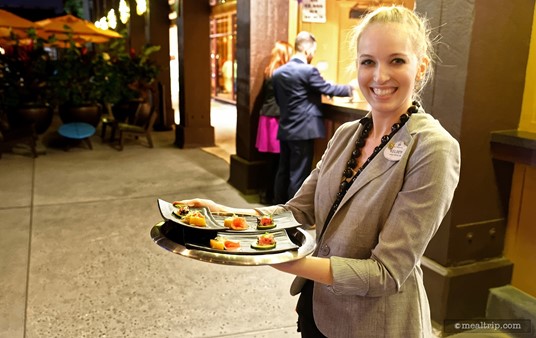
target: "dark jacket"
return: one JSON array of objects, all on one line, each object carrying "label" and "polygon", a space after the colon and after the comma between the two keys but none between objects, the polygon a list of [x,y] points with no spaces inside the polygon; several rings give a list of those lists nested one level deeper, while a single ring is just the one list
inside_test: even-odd
[{"label": "dark jacket", "polygon": [[273,86],[273,82],[271,77],[268,78],[266,78],[263,84],[263,103],[262,107],[260,111],[260,115],[263,116],[280,117],[280,111],[276,101]]},{"label": "dark jacket", "polygon": [[331,84],[324,80],[316,67],[305,63],[300,58],[292,58],[289,62],[275,70],[272,77],[277,104],[279,105],[281,114],[279,124],[278,138],[281,140],[306,140],[325,137],[325,131],[324,123],[322,118],[321,95],[338,96],[343,96],[347,97],[352,95],[352,88],[348,85],[337,85]]}]

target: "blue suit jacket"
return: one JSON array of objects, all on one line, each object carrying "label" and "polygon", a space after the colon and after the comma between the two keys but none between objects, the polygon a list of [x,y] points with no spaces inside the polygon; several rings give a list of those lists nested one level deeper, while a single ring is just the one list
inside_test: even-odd
[{"label": "blue suit jacket", "polygon": [[321,102],[321,95],[338,96],[352,96],[352,88],[348,85],[336,85],[326,82],[319,73],[318,69],[311,65],[305,63],[298,58],[292,58],[288,63],[275,70],[272,77],[277,104],[279,105],[281,113],[279,124],[278,137],[281,140],[306,140],[325,137],[325,129],[322,117]]}]

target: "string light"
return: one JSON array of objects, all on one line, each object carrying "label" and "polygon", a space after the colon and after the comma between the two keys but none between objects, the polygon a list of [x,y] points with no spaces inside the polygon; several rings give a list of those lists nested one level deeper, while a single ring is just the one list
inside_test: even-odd
[{"label": "string light", "polygon": [[97,27],[101,28],[99,29],[107,30],[109,28],[108,23],[108,21],[106,17],[103,17],[98,21],[99,25]]},{"label": "string light", "polygon": [[142,15],[147,11],[147,0],[136,0],[136,10],[137,14],[141,16]]},{"label": "string light", "polygon": [[110,10],[108,13],[107,18],[108,24],[111,29],[115,29],[117,26],[117,20],[114,9],[110,9]]},{"label": "string light", "polygon": [[130,7],[126,0],[120,0],[118,11],[119,11],[120,21],[124,24],[125,24],[129,21],[130,15]]}]

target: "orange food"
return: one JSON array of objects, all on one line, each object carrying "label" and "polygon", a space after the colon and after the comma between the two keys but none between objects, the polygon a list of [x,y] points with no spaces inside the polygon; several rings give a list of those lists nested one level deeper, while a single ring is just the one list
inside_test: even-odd
[{"label": "orange food", "polygon": [[211,248],[219,250],[227,250],[231,251],[234,250],[238,250],[240,247],[240,242],[238,241],[227,240],[225,237],[221,237],[219,236],[214,239],[210,239],[210,244]]},{"label": "orange food", "polygon": [[225,248],[225,246],[223,242],[219,241],[216,239],[210,239],[210,244],[211,248],[219,250],[224,250]]},{"label": "orange food", "polygon": [[245,230],[249,227],[245,218],[243,217],[235,216],[231,216],[233,217],[228,217],[224,219],[224,226],[233,230]]},{"label": "orange food", "polygon": [[235,250],[239,248],[240,248],[240,242],[228,240],[227,239],[224,243],[225,249],[228,250]]},{"label": "orange food", "polygon": [[192,212],[188,214],[185,218],[190,225],[193,225],[202,227],[206,226],[206,220],[204,215],[200,212],[196,211],[197,212]]}]

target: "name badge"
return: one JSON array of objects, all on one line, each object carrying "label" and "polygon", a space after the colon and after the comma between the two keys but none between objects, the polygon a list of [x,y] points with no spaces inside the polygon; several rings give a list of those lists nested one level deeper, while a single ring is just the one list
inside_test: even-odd
[{"label": "name badge", "polygon": [[390,142],[384,150],[384,154],[385,158],[391,161],[398,161],[400,160],[407,149],[407,146],[403,141],[399,141],[395,143]]}]

